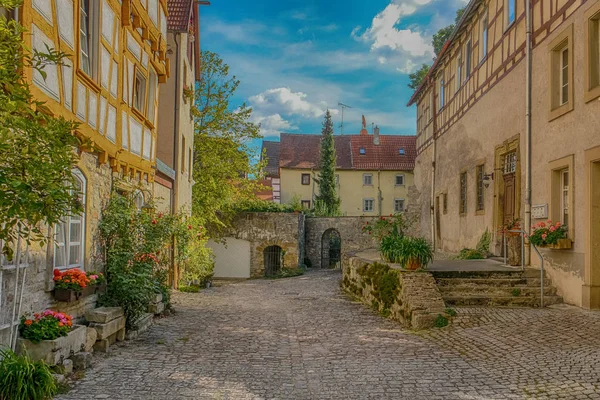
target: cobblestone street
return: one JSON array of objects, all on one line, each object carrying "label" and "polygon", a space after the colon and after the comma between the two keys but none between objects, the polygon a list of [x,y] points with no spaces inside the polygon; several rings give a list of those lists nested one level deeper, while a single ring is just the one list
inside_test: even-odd
[{"label": "cobblestone street", "polygon": [[302,277],[277,280],[254,280],[211,289],[198,294],[177,294],[174,298],[175,316],[158,320],[150,330],[139,339],[119,347],[107,358],[99,358],[96,363],[63,399],[360,399],[524,399],[531,398],[600,399],[600,315],[570,307],[539,309],[458,309],[459,316],[452,327],[417,334],[405,331],[398,325],[379,316],[361,304],[351,302],[339,290],[340,271],[312,272]]}]

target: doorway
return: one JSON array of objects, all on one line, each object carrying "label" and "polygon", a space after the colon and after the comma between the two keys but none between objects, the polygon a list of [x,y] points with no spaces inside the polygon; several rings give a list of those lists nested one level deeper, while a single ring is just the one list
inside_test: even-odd
[{"label": "doorway", "polygon": [[341,268],[341,237],[339,232],[335,229],[329,229],[325,231],[322,237],[322,245],[321,264],[321,268]]},{"label": "doorway", "polygon": [[[589,225],[588,229],[589,235],[587,243],[586,260],[586,275],[584,291],[583,307],[593,309],[600,309],[600,159],[591,159],[589,165],[589,195],[588,199],[589,203]],[[589,155],[586,154],[586,158],[596,157],[600,157],[600,147],[594,151],[589,151]]]},{"label": "doorway", "polygon": [[264,261],[265,277],[271,277],[276,275],[280,272],[282,264],[282,247],[275,245],[265,248],[264,253]]}]

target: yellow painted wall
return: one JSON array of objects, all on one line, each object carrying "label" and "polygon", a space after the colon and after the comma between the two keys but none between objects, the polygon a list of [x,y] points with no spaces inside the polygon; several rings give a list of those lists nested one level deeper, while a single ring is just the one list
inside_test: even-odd
[{"label": "yellow painted wall", "polygon": [[[405,209],[408,204],[408,187],[414,184],[413,172],[397,171],[339,170],[335,172],[339,177],[338,193],[341,199],[341,209],[343,215],[351,216],[388,215],[394,212],[394,199],[405,199]],[[299,196],[300,200],[310,200],[312,205],[313,195],[318,193],[318,186],[313,178],[318,175],[318,171],[280,168],[281,182],[281,203],[290,203],[295,196]],[[363,212],[363,199],[374,199],[374,212]],[[306,173],[311,174],[310,185],[301,185],[301,175]],[[368,186],[363,185],[363,174],[372,174],[372,185]],[[404,186],[395,186],[395,175],[404,175]]]}]

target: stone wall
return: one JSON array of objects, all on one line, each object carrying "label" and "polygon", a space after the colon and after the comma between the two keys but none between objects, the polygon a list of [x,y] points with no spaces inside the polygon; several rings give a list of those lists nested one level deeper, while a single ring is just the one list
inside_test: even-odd
[{"label": "stone wall", "polygon": [[[362,302],[372,307],[382,314],[400,322],[407,327],[414,329],[424,329],[431,328],[439,324],[447,324],[451,317],[447,315],[445,305],[433,276],[429,272],[400,270],[394,266],[390,267],[384,264],[377,264],[369,260],[357,257],[350,257],[344,260],[342,287],[345,291]],[[378,279],[385,275],[383,279],[394,280],[396,291],[390,290],[390,281],[382,285]]]},{"label": "stone wall", "polygon": [[334,229],[339,232],[341,239],[341,245],[342,259],[351,253],[376,247],[376,243],[367,235],[362,232],[362,228],[367,222],[371,223],[379,217],[336,217],[332,218],[316,217],[306,217],[306,256],[310,261],[313,268],[322,268],[321,264],[322,242],[323,234],[330,229]]},{"label": "stone wall", "polygon": [[302,214],[294,213],[244,213],[237,217],[233,224],[233,228],[226,236],[250,242],[250,277],[263,277],[265,272],[264,257],[264,251],[267,247],[275,245],[280,247],[285,251],[284,262],[286,268],[296,268],[301,265],[300,256],[303,251],[301,247],[302,241],[300,235],[304,230],[303,225],[304,218]]}]

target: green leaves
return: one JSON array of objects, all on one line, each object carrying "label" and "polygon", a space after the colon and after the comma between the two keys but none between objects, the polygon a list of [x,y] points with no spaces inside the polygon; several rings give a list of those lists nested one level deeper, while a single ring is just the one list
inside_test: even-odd
[{"label": "green leaves", "polygon": [[50,369],[43,361],[38,361],[34,362],[26,355],[17,355],[9,349],[0,349],[0,399],[5,400],[40,400],[51,399],[57,392],[57,386]]},{"label": "green leaves", "polygon": [[330,112],[327,110],[323,124],[320,154],[319,171],[319,176],[315,180],[319,187],[319,193],[315,199],[314,214],[320,216],[339,216],[341,213],[340,209],[341,201],[337,194],[335,174],[337,161],[334,138],[333,125]]}]

